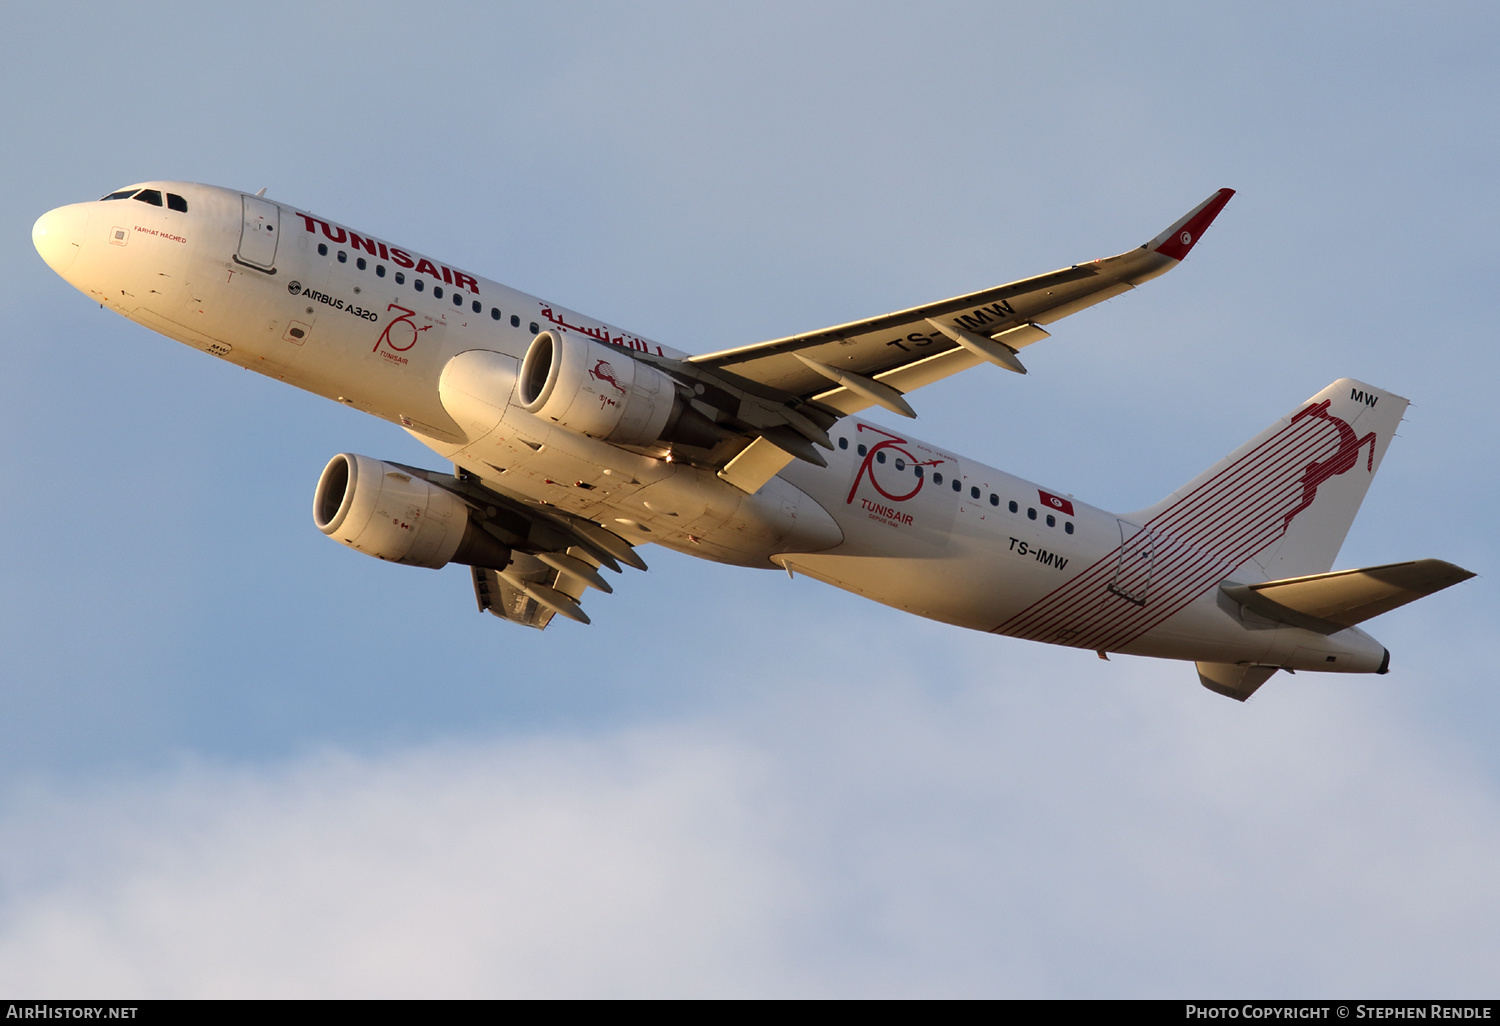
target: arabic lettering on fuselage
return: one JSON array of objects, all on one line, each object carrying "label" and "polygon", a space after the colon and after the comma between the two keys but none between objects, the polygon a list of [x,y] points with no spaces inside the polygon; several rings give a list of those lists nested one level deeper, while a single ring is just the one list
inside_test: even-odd
[{"label": "arabic lettering on fuselage", "polygon": [[373,257],[390,261],[397,266],[438,279],[455,288],[479,295],[478,281],[475,277],[402,250],[370,237],[362,236],[350,229],[328,222],[305,213],[297,212],[309,234],[317,234],[317,225],[329,241],[341,245],[346,244],[357,253],[362,251]]},{"label": "arabic lettering on fuselage", "polygon": [[[605,326],[586,328],[566,323],[562,316],[555,315],[551,307],[544,305],[540,311],[543,318],[562,330],[574,331],[603,343],[610,344],[643,352],[651,352],[651,347],[645,340],[626,334],[611,336],[609,330]],[[664,355],[658,345],[656,351],[657,355]]]}]

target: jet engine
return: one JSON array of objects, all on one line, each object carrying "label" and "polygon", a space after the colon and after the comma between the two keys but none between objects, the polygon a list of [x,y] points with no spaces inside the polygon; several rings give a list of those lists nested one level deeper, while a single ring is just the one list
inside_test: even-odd
[{"label": "jet engine", "polygon": [[361,455],[345,453],[334,456],[322,472],[315,491],[314,518],[317,528],[337,542],[382,560],[436,569],[452,562],[503,570],[511,560],[511,550],[473,522],[468,506],[458,496],[396,466]]},{"label": "jet engine", "polygon": [[631,357],[623,349],[565,333],[544,331],[537,335],[526,352],[521,368],[517,395],[523,410],[590,437],[626,445],[649,445],[662,439],[681,407],[673,380],[658,369]]}]

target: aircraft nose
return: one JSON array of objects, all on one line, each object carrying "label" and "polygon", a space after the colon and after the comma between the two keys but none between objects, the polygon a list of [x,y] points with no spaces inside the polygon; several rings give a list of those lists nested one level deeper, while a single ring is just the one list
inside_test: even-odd
[{"label": "aircraft nose", "polygon": [[82,204],[73,204],[52,210],[42,215],[34,224],[32,234],[33,243],[39,254],[53,270],[60,274],[65,273],[80,251],[88,220],[88,207]]}]

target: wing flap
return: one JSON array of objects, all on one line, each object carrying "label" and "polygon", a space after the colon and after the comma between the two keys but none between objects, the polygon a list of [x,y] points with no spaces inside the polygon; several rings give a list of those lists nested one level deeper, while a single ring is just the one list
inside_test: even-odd
[{"label": "wing flap", "polygon": [[501,619],[540,630],[545,629],[555,615],[553,611],[541,605],[517,587],[500,576],[498,572],[487,568],[473,567],[472,574],[476,598],[480,612],[488,612]]},{"label": "wing flap", "polygon": [[[796,457],[763,437],[758,437],[726,464],[717,476],[746,493],[753,494],[780,471]],[[867,405],[872,405],[874,401],[858,396]],[[853,396],[848,390],[841,388],[836,391]]]}]

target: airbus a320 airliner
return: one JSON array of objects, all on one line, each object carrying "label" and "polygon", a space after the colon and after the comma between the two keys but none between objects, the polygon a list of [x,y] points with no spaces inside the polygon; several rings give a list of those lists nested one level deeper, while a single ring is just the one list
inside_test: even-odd
[{"label": "airbus a320 airliner", "polygon": [[1194,661],[1204,686],[1243,702],[1278,669],[1387,673],[1390,653],[1356,624],[1474,575],[1434,558],[1331,573],[1331,567],[1408,401],[1360,381],[1339,379],[1161,502],[1140,511],[1115,513],[853,416],[872,406],[914,418],[907,392],[986,362],[1024,375],[1019,351],[1049,336],[1045,326],[1159,276],[1184,259],[1233,194],[1222,189],[1139,249],[993,288],[838,326],[704,355],[690,355],[262,195],[190,183],[147,182],[45,213],[33,227],[34,246],[58,275],[107,308],[200,351],[399,424],[454,467],[448,474],[347,453],[333,456],[314,489],[314,523],[333,540],[379,559],[421,567],[467,564],[481,611],[539,629],[558,615],[587,624],[585,590],[612,591],[601,569],[646,568],[636,549],[649,542],[722,563],[794,571],[909,612],[962,627],[1095,651]]}]

